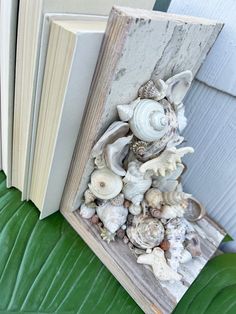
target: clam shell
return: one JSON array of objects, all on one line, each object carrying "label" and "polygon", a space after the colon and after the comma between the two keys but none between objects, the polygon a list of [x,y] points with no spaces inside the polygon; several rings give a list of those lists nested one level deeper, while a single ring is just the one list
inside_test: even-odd
[{"label": "clam shell", "polygon": [[97,198],[105,200],[111,199],[115,197],[121,192],[123,185],[121,177],[117,175],[107,168],[104,168],[96,170],[91,174],[91,180],[89,185],[88,185],[90,190]]},{"label": "clam shell", "polygon": [[187,71],[182,72],[170,78],[165,82],[168,86],[166,92],[166,96],[169,102],[177,105],[181,103],[183,100],[190,87],[193,77],[192,72],[187,70]]},{"label": "clam shell", "polygon": [[91,153],[93,158],[97,157],[98,156],[103,153],[104,149],[105,148],[107,144],[113,143],[115,141],[119,138],[124,136],[128,133],[129,129],[129,124],[121,121],[115,121],[115,122],[111,124],[102,136],[98,141],[93,148]]},{"label": "clam shell", "polygon": [[106,146],[104,154],[107,167],[113,171],[116,174],[120,176],[125,176],[126,172],[123,167],[123,163],[122,165],[124,159],[127,155],[129,150],[129,145],[131,141],[133,136],[132,135],[127,137],[122,137],[118,139],[113,143]]},{"label": "clam shell", "polygon": [[98,216],[103,223],[105,228],[109,231],[109,232],[114,233],[123,225],[124,225],[127,219],[128,211],[124,206],[115,206],[110,203],[111,202],[107,202],[97,207],[96,211]]},{"label": "clam shell", "polygon": [[127,235],[131,242],[137,247],[143,249],[150,249],[154,247],[159,245],[162,241],[164,237],[164,228],[162,224],[158,219],[151,217],[145,217],[142,215],[138,215],[140,216],[135,216],[133,220],[133,225],[127,228]]}]

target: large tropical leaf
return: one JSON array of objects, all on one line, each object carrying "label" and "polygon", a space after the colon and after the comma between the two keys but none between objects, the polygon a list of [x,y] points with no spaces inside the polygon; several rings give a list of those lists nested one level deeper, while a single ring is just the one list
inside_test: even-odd
[{"label": "large tropical leaf", "polygon": [[236,254],[223,254],[216,257],[208,263],[182,299],[176,308],[174,314],[236,314]]},{"label": "large tropical leaf", "polygon": [[143,313],[136,304],[110,273],[58,212],[42,222],[38,220],[38,211],[31,202],[20,202],[20,193],[15,189],[6,189],[4,175],[1,171],[0,176],[0,313],[86,313]]}]

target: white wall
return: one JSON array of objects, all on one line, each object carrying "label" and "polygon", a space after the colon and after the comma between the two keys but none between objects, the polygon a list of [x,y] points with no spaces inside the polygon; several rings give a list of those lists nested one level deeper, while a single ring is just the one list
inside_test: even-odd
[{"label": "white wall", "polygon": [[[186,112],[188,119],[188,125],[184,133],[187,143],[195,148],[195,153],[186,158],[188,169],[184,177],[184,187],[187,192],[190,192],[206,205],[209,215],[225,228],[228,233],[236,239],[236,96],[236,1],[232,0],[209,0],[204,2],[197,0],[172,0],[171,4],[169,8],[169,12],[181,14],[198,16],[215,19],[219,19],[225,23],[225,25],[215,44],[197,75],[197,80],[195,80],[185,100]],[[236,251],[236,240],[234,242],[226,246],[226,249]]]}]

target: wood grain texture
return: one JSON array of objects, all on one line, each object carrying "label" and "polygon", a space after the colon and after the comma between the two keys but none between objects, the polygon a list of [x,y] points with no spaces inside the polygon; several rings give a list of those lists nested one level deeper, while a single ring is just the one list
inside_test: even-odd
[{"label": "wood grain texture", "polygon": [[[194,147],[195,153],[185,158],[188,170],[183,177],[184,189],[188,192],[192,193],[205,205],[210,216],[223,226],[228,233],[235,239],[236,237],[236,231],[235,227],[236,223],[236,148],[236,98],[219,91],[204,84],[195,80],[185,100],[186,113],[188,120],[188,125],[184,132],[184,136],[190,146]],[[230,249],[236,250],[236,242],[230,244]]]},{"label": "wood grain texture", "polygon": [[181,71],[188,69],[196,73],[221,29],[222,25],[213,21],[183,16],[173,15],[152,11],[136,10],[125,8],[114,8],[109,19],[104,42],[101,51],[101,55],[95,75],[89,100],[87,110],[75,150],[71,168],[66,185],[62,201],[61,208],[74,210],[79,207],[82,195],[86,188],[93,166],[90,154],[92,146],[110,124],[117,119],[116,105],[127,103],[136,98],[138,88],[151,77],[167,78]]},{"label": "wood grain texture", "polygon": [[68,221],[117,279],[143,310],[147,314],[171,313],[178,302],[204,266],[214,253],[225,235],[224,231],[217,226],[211,219],[207,217],[200,221],[192,225],[200,237],[203,255],[187,263],[182,265],[179,272],[183,276],[183,280],[179,282],[167,283],[156,280],[151,271],[143,266],[137,263],[135,257],[128,247],[122,241],[112,242],[109,244],[102,240],[98,231],[89,221],[80,217],[78,211],[72,212],[68,211],[61,211],[64,216]]},{"label": "wood grain texture", "polygon": [[204,2],[204,6],[201,1],[195,0],[172,0],[168,12],[173,13],[184,14],[216,19],[225,23],[224,27],[216,43],[210,52],[203,65],[197,75],[197,79],[211,86],[230,94],[236,96],[236,91],[235,87],[236,83],[236,62],[235,64],[236,56],[236,26],[235,21],[236,1],[232,0],[209,0]]}]

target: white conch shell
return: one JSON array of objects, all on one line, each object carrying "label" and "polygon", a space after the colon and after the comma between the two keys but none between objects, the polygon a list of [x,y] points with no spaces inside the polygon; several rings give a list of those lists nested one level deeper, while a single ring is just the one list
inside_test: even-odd
[{"label": "white conch shell", "polygon": [[136,160],[129,162],[128,167],[128,169],[125,177],[123,180],[124,184],[122,192],[124,193],[126,199],[130,201],[134,204],[139,205],[143,199],[144,195],[145,192],[151,187],[152,181],[151,177],[147,175],[142,174],[139,170],[141,163]]},{"label": "white conch shell", "polygon": [[168,148],[159,156],[149,161],[148,161],[141,165],[140,170],[143,174],[144,173],[148,170],[152,170],[154,174],[158,175],[165,176],[167,172],[175,170],[177,166],[177,163],[181,163],[181,159],[185,154],[194,152],[194,149],[191,147],[185,147],[177,149],[176,147],[170,147],[172,148]]},{"label": "white conch shell", "polygon": [[154,82],[155,81],[151,80],[147,81],[145,84],[140,87],[138,93],[140,98],[149,99],[153,99],[157,101],[163,99],[166,95],[167,85],[163,80],[159,79]]},{"label": "white conch shell", "polygon": [[93,148],[91,153],[93,158],[97,157],[98,156],[103,153],[104,149],[106,145],[112,143],[118,139],[119,138],[124,136],[128,133],[129,129],[129,124],[121,121],[115,121],[115,122],[111,124],[102,136],[98,141]]},{"label": "white conch shell", "polygon": [[105,200],[111,199],[118,195],[121,191],[123,185],[121,177],[117,175],[107,168],[101,168],[103,169],[98,169],[94,171],[91,175],[91,180],[90,184],[88,184],[90,190],[97,198]]},{"label": "white conch shell", "polygon": [[166,227],[165,237],[169,242],[170,243],[170,247],[168,251],[166,251],[166,256],[168,256],[167,260],[172,269],[177,270],[182,259],[182,255],[184,251],[184,246],[183,244],[185,240],[186,230],[187,229],[186,224],[184,221],[184,218],[174,218],[176,219],[172,219],[166,224],[165,229]]},{"label": "white conch shell", "polygon": [[174,280],[177,281],[181,280],[182,277],[175,271],[169,267],[167,263],[164,255],[164,251],[160,248],[154,248],[152,252],[148,254],[144,254],[139,256],[137,260],[137,263],[141,264],[150,265],[155,276],[158,280],[165,281],[170,281]]},{"label": "white conch shell", "polygon": [[113,205],[109,202],[105,202],[104,204],[97,206],[96,212],[97,211],[98,216],[103,223],[105,228],[112,233],[115,233],[121,226],[125,224],[127,217],[128,213],[128,209],[122,206],[115,206]]},{"label": "white conch shell", "polygon": [[184,169],[184,165],[180,163],[177,163],[176,165],[176,169],[172,171],[169,171],[164,177],[162,176],[154,176],[153,179],[152,186],[159,189],[162,192],[170,192],[175,190],[178,184],[178,179],[182,173]]},{"label": "white conch shell", "polygon": [[192,72],[188,70],[177,74],[170,78],[165,82],[168,86],[166,92],[166,96],[169,102],[176,105],[180,104],[183,100],[190,87],[193,77]]},{"label": "white conch shell", "polygon": [[90,219],[95,213],[96,204],[94,203],[87,204],[83,203],[80,207],[80,214],[83,218],[88,219]]},{"label": "white conch shell", "polygon": [[134,113],[134,110],[140,101],[140,98],[137,98],[137,99],[133,101],[129,104],[119,105],[117,106],[118,114],[121,120],[124,121],[129,121],[132,117]]},{"label": "white conch shell", "polygon": [[143,249],[150,249],[160,244],[164,238],[164,228],[162,224],[158,219],[151,217],[146,217],[142,215],[138,215],[140,216],[134,216],[134,218],[131,226],[127,228],[126,232],[129,239],[136,247]]},{"label": "white conch shell", "polygon": [[139,102],[134,111],[134,115],[129,121],[130,128],[136,137],[144,141],[150,142],[155,141],[163,137],[167,131],[168,125],[168,119],[165,114],[163,106],[159,103],[155,101],[147,99],[144,99]]},{"label": "white conch shell", "polygon": [[108,144],[105,149],[104,154],[107,167],[113,171],[115,173],[120,176],[125,176],[126,172],[123,167],[122,163],[124,159],[127,155],[129,150],[129,145],[131,141],[133,136],[131,135],[132,136],[125,137],[121,137],[111,144]]}]

